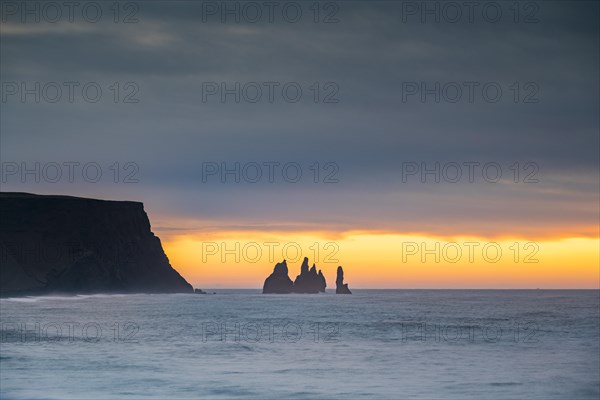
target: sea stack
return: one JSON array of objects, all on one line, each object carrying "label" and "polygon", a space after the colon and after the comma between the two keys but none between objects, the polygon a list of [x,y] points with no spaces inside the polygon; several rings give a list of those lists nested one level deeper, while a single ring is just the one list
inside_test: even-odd
[{"label": "sea stack", "polygon": [[325,292],[326,287],[327,287],[325,278],[321,270],[320,269],[318,273],[319,285],[319,291],[321,292]]},{"label": "sea stack", "polygon": [[285,259],[284,261],[275,265],[273,273],[268,277],[266,279],[263,286],[263,294],[267,294],[271,293],[278,294],[287,294],[292,292],[293,287],[293,283],[288,275],[288,269],[287,264]]},{"label": "sea stack", "polygon": [[344,275],[343,268],[339,265],[337,270],[336,287],[336,294],[352,294],[348,287],[348,284],[344,284]]},{"label": "sea stack", "polygon": [[316,294],[320,292],[325,292],[327,284],[324,276],[321,270],[317,271],[315,263],[309,270],[308,258],[305,257],[301,266],[300,274],[296,278],[294,282],[289,278],[286,260],[280,263],[276,264],[272,274],[265,280],[263,287],[263,293],[274,293],[278,294],[297,293],[301,293]]},{"label": "sea stack", "polygon": [[308,258],[305,257],[301,266],[301,271],[294,282],[293,287],[293,293],[314,293],[325,292],[326,284],[325,278],[320,270],[317,272],[315,263],[309,270],[308,263]]}]

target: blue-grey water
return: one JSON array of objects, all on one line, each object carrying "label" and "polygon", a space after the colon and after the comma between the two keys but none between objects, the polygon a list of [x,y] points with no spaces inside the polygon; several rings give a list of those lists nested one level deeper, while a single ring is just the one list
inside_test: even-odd
[{"label": "blue-grey water", "polygon": [[1,299],[0,399],[175,399],[198,398],[306,399],[598,399],[600,395],[600,370],[599,291],[356,290],[353,295],[263,295],[253,290],[218,291],[213,295],[105,295],[62,297],[36,297]]}]

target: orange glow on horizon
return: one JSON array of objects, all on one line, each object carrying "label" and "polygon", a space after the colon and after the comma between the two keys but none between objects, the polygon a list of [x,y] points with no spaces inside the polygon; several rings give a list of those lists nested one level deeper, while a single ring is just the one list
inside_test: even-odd
[{"label": "orange glow on horizon", "polygon": [[287,259],[290,279],[294,280],[299,271],[303,257],[308,257],[310,265],[316,263],[317,268],[322,270],[327,280],[329,290],[335,287],[335,274],[338,264],[344,267],[346,281],[351,288],[517,288],[576,288],[599,289],[599,274],[600,240],[596,237],[550,238],[534,242],[510,237],[490,238],[453,236],[444,238],[421,235],[358,232],[342,235],[320,232],[270,232],[227,231],[216,233],[197,233],[165,237],[163,245],[172,265],[196,288],[261,288],[265,278],[272,272],[275,263]]}]

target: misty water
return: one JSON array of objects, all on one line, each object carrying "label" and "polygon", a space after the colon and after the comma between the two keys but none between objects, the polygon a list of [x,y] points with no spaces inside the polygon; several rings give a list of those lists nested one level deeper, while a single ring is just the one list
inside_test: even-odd
[{"label": "misty water", "polygon": [[102,295],[63,297],[34,297],[1,299],[0,399],[127,399],[146,398],[167,399],[191,398],[322,399],[597,399],[600,395],[599,291],[355,290],[353,295],[263,295],[257,290],[218,290],[214,295]]}]

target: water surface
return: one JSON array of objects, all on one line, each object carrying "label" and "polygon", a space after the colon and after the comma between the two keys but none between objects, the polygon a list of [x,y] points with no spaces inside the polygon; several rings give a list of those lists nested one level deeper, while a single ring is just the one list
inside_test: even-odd
[{"label": "water surface", "polygon": [[36,297],[1,299],[0,399],[184,399],[188,398],[325,399],[599,399],[600,393],[599,291],[356,290],[353,295],[263,295],[257,290],[219,290],[213,295],[105,295],[62,297]]}]

